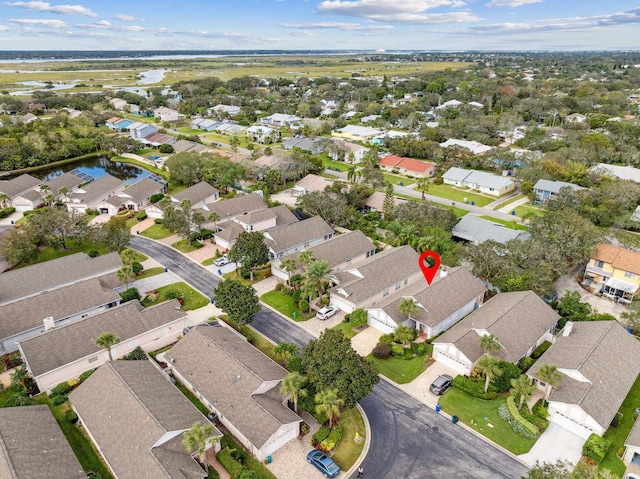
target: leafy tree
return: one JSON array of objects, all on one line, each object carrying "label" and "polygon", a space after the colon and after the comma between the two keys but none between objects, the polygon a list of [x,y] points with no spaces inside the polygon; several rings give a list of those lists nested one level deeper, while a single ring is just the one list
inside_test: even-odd
[{"label": "leafy tree", "polygon": [[298,399],[307,395],[307,391],[304,386],[305,386],[308,380],[305,376],[298,372],[290,372],[283,380],[281,391],[284,395],[289,396],[293,399],[294,407],[294,411],[298,413]]},{"label": "leafy tree", "polygon": [[32,224],[27,223],[8,230],[0,239],[0,250],[10,264],[31,263],[37,258],[39,253],[38,246],[38,238],[39,234]]},{"label": "leafy tree", "polygon": [[555,308],[562,318],[559,325],[562,328],[567,321],[581,321],[588,320],[593,312],[592,307],[589,303],[583,302],[580,293],[576,291],[567,292],[567,293],[558,299],[555,305]]},{"label": "leafy tree", "polygon": [[296,207],[301,209],[308,216],[319,216],[331,225],[345,226],[347,217],[350,211],[346,198],[342,195],[331,192],[332,193],[320,192],[314,191],[307,195],[299,196],[296,202]]},{"label": "leafy tree", "polygon": [[25,391],[29,390],[28,389],[28,381],[30,376],[25,364],[20,367],[15,369],[11,375],[11,386],[18,386]]},{"label": "leafy tree", "polygon": [[173,155],[166,160],[165,164],[170,173],[170,180],[181,185],[191,185],[200,181],[203,177],[204,167],[208,157],[194,152],[181,152]]},{"label": "leafy tree", "polygon": [[109,361],[113,361],[111,349],[114,345],[119,343],[121,341],[114,333],[104,332],[99,336],[94,341],[96,345],[103,348],[107,350],[109,359]]},{"label": "leafy tree", "polygon": [[315,399],[316,405],[315,410],[317,415],[327,416],[329,421],[329,429],[331,429],[333,424],[333,419],[338,417],[340,413],[340,408],[346,403],[343,399],[339,397],[339,391],[336,387],[335,389],[328,389],[322,390],[315,395]]},{"label": "leafy tree", "polygon": [[80,241],[87,238],[89,234],[89,229],[86,216],[78,212],[69,212],[66,207],[59,207],[53,206],[38,214],[31,215],[28,220],[38,234],[42,242],[52,247],[62,249],[67,249],[67,240],[74,239]]},{"label": "leafy tree", "polygon": [[253,271],[255,267],[265,264],[269,261],[269,252],[264,239],[264,235],[260,232],[242,232],[237,239],[228,254],[229,259],[240,264],[240,268],[243,274],[250,273],[250,280],[253,281]]},{"label": "leafy tree", "polygon": [[190,200],[186,199],[182,200],[178,208],[168,203],[164,203],[164,199],[157,204],[163,203],[163,207],[164,219],[163,226],[170,231],[174,231],[181,238],[187,239],[199,234],[201,225],[205,220],[204,216],[200,213],[193,211]]},{"label": "leafy tree", "polygon": [[93,231],[96,241],[104,245],[108,251],[116,251],[121,252],[128,244],[130,240],[130,229],[127,225],[126,219],[115,216],[112,216],[107,222],[103,223]]},{"label": "leafy tree", "polygon": [[501,346],[496,336],[492,334],[484,335],[480,336],[479,340],[479,344],[482,350],[488,355],[492,356],[493,354],[501,349]]},{"label": "leafy tree", "polygon": [[354,328],[359,328],[367,324],[368,316],[366,311],[362,308],[358,308],[350,314],[350,319],[349,321]]},{"label": "leafy tree", "polygon": [[196,452],[200,462],[205,466],[205,470],[208,475],[208,463],[206,459],[206,450],[212,446],[212,443],[218,442],[221,438],[213,436],[215,430],[213,424],[208,424],[204,425],[199,422],[195,422],[191,427],[191,428],[183,433],[183,444],[189,452],[195,451]]},{"label": "leafy tree", "polygon": [[319,339],[310,341],[302,353],[302,367],[308,374],[311,384],[318,390],[329,388],[337,388],[347,407],[353,407],[357,402],[371,393],[375,384],[379,381],[378,373],[371,363],[354,351],[349,340],[339,331],[328,329],[321,334]]},{"label": "leafy tree", "polygon": [[281,260],[280,265],[280,269],[282,269],[288,276],[288,280],[287,282],[290,287],[291,285],[291,279],[292,273],[296,271],[297,267],[297,265],[296,261],[291,258],[285,258]]},{"label": "leafy tree", "polygon": [[285,364],[292,358],[298,355],[298,347],[296,344],[283,342],[275,346],[273,350],[274,356],[275,354],[281,364]]},{"label": "leafy tree", "polygon": [[545,388],[545,402],[549,397],[553,387],[557,387],[558,383],[562,377],[562,375],[557,369],[555,365],[546,364],[539,367],[535,373],[537,377],[541,380],[546,383]]},{"label": "leafy tree", "polygon": [[514,397],[519,396],[519,404],[518,409],[521,410],[524,403],[526,399],[530,397],[534,389],[534,387],[529,377],[524,374],[516,378],[512,378],[510,382],[511,384],[511,388],[510,392]]},{"label": "leafy tree", "polygon": [[500,369],[499,360],[491,356],[483,355],[478,362],[476,366],[476,370],[485,377],[485,383],[484,392],[487,393],[490,383],[493,378],[502,374],[502,370]]},{"label": "leafy tree", "polygon": [[260,309],[259,301],[256,295],[255,289],[251,286],[245,286],[240,280],[230,279],[226,279],[218,283],[214,292],[216,305],[226,313],[231,321],[235,323],[238,329],[243,325],[251,323],[255,315]]}]

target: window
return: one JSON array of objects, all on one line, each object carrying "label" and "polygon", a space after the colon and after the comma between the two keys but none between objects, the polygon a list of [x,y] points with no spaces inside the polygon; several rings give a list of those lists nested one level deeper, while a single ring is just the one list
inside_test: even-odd
[{"label": "window", "polygon": [[401,286],[401,282],[397,282],[399,283],[396,283],[395,288],[395,290],[399,290]]},{"label": "window", "polygon": [[89,358],[88,362],[90,363],[95,362],[99,359],[97,358],[99,357],[95,356],[91,358]]},{"label": "window", "polygon": [[383,297],[384,297],[388,296],[389,292],[389,289],[385,289],[383,292]]},{"label": "window", "polygon": [[636,278],[636,274],[634,273],[629,272],[625,272],[625,275],[623,275],[627,278],[634,279]]},{"label": "window", "polygon": [[604,264],[604,262],[599,260],[595,260],[594,263],[595,267],[599,268],[603,268]]}]

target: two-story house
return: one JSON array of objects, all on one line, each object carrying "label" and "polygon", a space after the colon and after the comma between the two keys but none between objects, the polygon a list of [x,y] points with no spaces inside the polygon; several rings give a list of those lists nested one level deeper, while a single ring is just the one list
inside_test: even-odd
[{"label": "two-story house", "polygon": [[618,302],[627,304],[632,301],[640,285],[640,253],[615,246],[606,244],[598,244],[592,253],[585,269],[583,285],[587,287],[594,293],[599,293],[608,298]]}]

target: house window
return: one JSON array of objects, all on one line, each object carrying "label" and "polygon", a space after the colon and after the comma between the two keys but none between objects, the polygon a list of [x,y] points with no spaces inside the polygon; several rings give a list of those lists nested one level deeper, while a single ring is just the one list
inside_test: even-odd
[{"label": "house window", "polygon": [[91,363],[95,362],[99,359],[98,358],[97,356],[93,356],[95,357],[89,358],[88,362]]},{"label": "house window", "polygon": [[395,288],[395,290],[399,290],[401,286],[401,282],[397,282],[399,283],[396,283]]},{"label": "house window", "polygon": [[308,243],[304,243],[304,248],[308,248],[310,244],[311,243],[306,242]]},{"label": "house window", "polygon": [[625,272],[624,276],[627,278],[634,279],[636,278],[636,274],[634,273],[629,272]]},{"label": "house window", "polygon": [[383,297],[384,297],[388,296],[389,292],[389,289],[385,289],[383,292]]},{"label": "house window", "polygon": [[599,260],[595,260],[594,263],[595,267],[599,268],[603,268],[604,264],[604,262]]}]

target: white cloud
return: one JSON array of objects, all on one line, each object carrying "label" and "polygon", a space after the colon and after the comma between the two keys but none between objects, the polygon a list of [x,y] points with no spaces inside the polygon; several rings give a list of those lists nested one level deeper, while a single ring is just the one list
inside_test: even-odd
[{"label": "white cloud", "polygon": [[394,26],[372,25],[362,25],[354,23],[332,22],[316,22],[318,23],[296,24],[285,23],[278,25],[284,28],[299,29],[338,29],[344,31],[377,31],[390,29]]},{"label": "white cloud", "polygon": [[3,4],[7,6],[12,6],[30,10],[68,15],[81,15],[93,17],[99,16],[88,8],[81,5],[59,5],[53,6],[47,2],[39,1],[18,1],[14,2],[4,2]]},{"label": "white cloud", "polygon": [[351,0],[325,0],[318,5],[318,10],[323,13],[329,13],[371,18],[375,16],[384,15],[393,15],[403,13],[420,13],[432,9],[442,7],[461,7],[467,4],[459,0]]},{"label": "white cloud", "polygon": [[113,17],[122,21],[133,21],[137,19],[133,16],[125,14],[117,14]]},{"label": "white cloud", "polygon": [[314,36],[314,33],[304,30],[295,30],[290,32],[289,31],[289,35],[294,36],[308,36],[306,37]]},{"label": "white cloud", "polygon": [[10,22],[22,25],[38,25],[50,28],[66,28],[67,24],[61,20],[39,19],[11,19]]},{"label": "white cloud", "polygon": [[485,5],[488,7],[519,7],[519,6],[531,4],[543,2],[545,0],[492,0]]},{"label": "white cloud", "polygon": [[0,31],[5,31],[9,29],[8,27],[0,25]]}]

